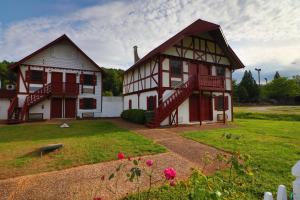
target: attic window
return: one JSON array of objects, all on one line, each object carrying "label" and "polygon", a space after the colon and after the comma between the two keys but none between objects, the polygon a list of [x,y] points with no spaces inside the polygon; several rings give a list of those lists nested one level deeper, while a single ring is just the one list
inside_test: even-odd
[{"label": "attic window", "polygon": [[182,61],[174,59],[170,59],[170,63],[171,77],[180,77],[181,79],[182,75]]}]

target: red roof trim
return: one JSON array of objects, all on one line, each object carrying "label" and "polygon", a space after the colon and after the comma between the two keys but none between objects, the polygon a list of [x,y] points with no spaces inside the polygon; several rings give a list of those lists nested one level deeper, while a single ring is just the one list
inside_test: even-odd
[{"label": "red roof trim", "polygon": [[11,69],[13,69],[24,62],[29,59],[46,49],[59,42],[63,40],[65,40],[69,41],[72,45],[73,46],[81,53],[93,64],[103,73],[103,75],[105,74],[104,70],[90,58],[87,54],[83,52],[83,50],[78,47],[66,34],[63,34],[63,35],[51,42],[42,47],[34,52],[27,56],[15,63],[11,65],[10,66]]},{"label": "red roof trim", "polygon": [[[199,19],[198,19],[187,27],[154,49],[147,54],[137,62],[124,72],[130,71],[132,69],[148,60],[150,58],[164,51],[168,48],[172,46],[185,37],[190,35],[202,33],[216,30],[221,32],[220,25]],[[233,59],[239,63],[241,67],[241,68],[245,66],[242,63],[230,47],[228,46],[227,52],[228,50],[231,56],[232,54]],[[227,44],[224,37],[222,37],[222,38],[226,44]]]}]

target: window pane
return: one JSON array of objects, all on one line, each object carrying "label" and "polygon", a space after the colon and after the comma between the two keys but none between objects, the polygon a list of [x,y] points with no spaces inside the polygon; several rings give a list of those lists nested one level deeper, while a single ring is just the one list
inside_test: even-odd
[{"label": "window pane", "polygon": [[94,76],[92,75],[84,74],[83,80],[83,84],[86,85],[94,85],[93,80]]},{"label": "window pane", "polygon": [[30,80],[36,82],[43,82],[43,71],[31,70],[30,73]]},{"label": "window pane", "polygon": [[225,76],[225,68],[223,67],[218,67],[217,66],[216,71],[217,76]]},{"label": "window pane", "polygon": [[171,76],[180,77],[182,76],[182,62],[179,60],[170,60],[170,66],[171,72]]}]

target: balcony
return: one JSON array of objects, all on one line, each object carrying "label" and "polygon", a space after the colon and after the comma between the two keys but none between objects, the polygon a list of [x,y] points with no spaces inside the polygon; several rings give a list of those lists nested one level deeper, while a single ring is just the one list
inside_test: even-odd
[{"label": "balcony", "polygon": [[52,95],[57,96],[78,96],[79,92],[79,84],[77,83],[66,83],[52,82],[52,87],[51,92],[52,90]]},{"label": "balcony", "polygon": [[198,85],[200,90],[206,90],[221,91],[225,90],[225,78],[223,77],[217,76],[202,75],[198,76]]}]

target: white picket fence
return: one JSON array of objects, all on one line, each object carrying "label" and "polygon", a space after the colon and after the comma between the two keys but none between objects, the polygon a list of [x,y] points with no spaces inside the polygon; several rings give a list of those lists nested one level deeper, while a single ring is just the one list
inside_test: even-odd
[{"label": "white picket fence", "polygon": [[[293,181],[293,200],[300,200],[300,160],[293,166],[292,171],[292,175],[296,177],[295,181]],[[280,185],[278,188],[277,195],[277,200],[287,200],[288,198],[286,190],[286,188],[284,185]],[[264,196],[264,200],[273,200],[273,196],[271,192],[265,192]]]}]

